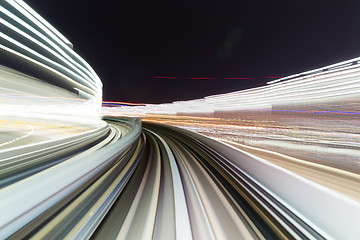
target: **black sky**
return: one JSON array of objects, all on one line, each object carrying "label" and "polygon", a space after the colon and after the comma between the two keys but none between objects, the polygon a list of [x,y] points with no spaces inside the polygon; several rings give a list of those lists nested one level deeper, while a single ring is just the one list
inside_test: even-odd
[{"label": "black sky", "polygon": [[[220,0],[216,1],[206,0],[129,1],[87,0],[26,0],[29,4],[67,37],[73,44],[75,49],[97,72],[104,84],[104,99],[134,102],[160,103],[198,98],[213,94],[229,92],[265,84],[267,76],[285,76],[360,56],[360,1],[328,0],[296,0],[234,1]],[[252,80],[223,80],[231,77],[246,77]],[[156,79],[152,76],[171,76],[177,79]],[[186,79],[193,77],[207,77],[215,79],[203,80]]]}]

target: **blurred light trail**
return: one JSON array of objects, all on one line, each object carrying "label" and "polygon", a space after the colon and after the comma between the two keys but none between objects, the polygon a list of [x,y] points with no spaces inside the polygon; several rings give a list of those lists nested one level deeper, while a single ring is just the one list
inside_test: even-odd
[{"label": "blurred light trail", "polygon": [[300,110],[284,110],[278,109],[276,110],[270,110],[268,111],[277,112],[288,112],[305,113],[312,113],[319,114],[324,113],[333,114],[337,114],[354,115],[360,115],[360,112],[355,112],[339,111],[316,111]]},{"label": "blurred light trail", "polygon": [[[0,20],[1,30],[0,36],[1,42],[0,47],[3,51],[1,60],[0,79],[0,88],[9,92],[15,93],[23,98],[19,103],[19,107],[14,106],[14,103],[9,103],[2,98],[1,105],[4,110],[9,108],[14,109],[7,113],[12,114],[19,111],[15,108],[20,108],[21,104],[31,105],[31,97],[25,102],[25,97],[32,96],[33,98],[40,97],[51,99],[64,99],[66,98],[77,99],[83,102],[83,112],[80,107],[75,109],[71,104],[66,106],[70,114],[76,115],[73,119],[85,118],[100,121],[100,113],[102,94],[102,84],[99,78],[90,66],[78,55],[72,49],[72,44],[53,27],[26,4],[22,1],[11,1],[1,2],[0,9],[2,16]],[[50,109],[55,110],[57,106],[52,106],[44,100],[42,108],[46,108],[46,104]],[[57,116],[63,111],[59,108]],[[33,102],[39,104],[39,98]],[[69,120],[72,117],[63,117]],[[25,117],[23,112],[21,117]],[[1,114],[6,115],[5,111]]]},{"label": "blurred light trail", "polygon": [[[18,94],[17,95],[13,94],[12,95],[4,92],[0,92],[0,97],[8,98],[23,99],[43,100],[48,101],[61,101],[80,102],[88,100],[86,99],[75,98],[65,97],[61,97],[43,96],[26,95],[22,95]],[[13,90],[7,89],[10,91],[15,91]]]},{"label": "blurred light trail", "polygon": [[[34,127],[30,125],[29,125],[22,126],[26,129],[24,133],[24,130],[21,131],[21,133],[23,134],[15,138],[9,139],[11,140],[3,140],[6,139],[6,134],[10,132],[8,126],[5,131],[2,131],[2,138],[0,144],[0,149],[5,146],[9,146],[7,145],[12,144],[15,142],[28,137],[34,132]],[[11,134],[12,135],[14,135],[12,131]],[[3,125],[2,127],[4,127]]]},{"label": "blurred light trail", "polygon": [[105,123],[101,123],[97,125],[92,124],[82,123],[75,124],[66,122],[58,121],[47,122],[47,119],[35,119],[29,120],[27,119],[19,120],[19,118],[10,118],[9,117],[0,119],[0,153],[11,149],[15,147],[25,147],[29,145],[38,144],[43,142],[52,141],[60,139],[64,139],[72,136],[76,136],[84,133],[93,131],[99,128],[103,128],[107,125]]},{"label": "blurred light trail", "polygon": [[176,79],[176,77],[162,76],[153,76],[153,78],[162,79]]},{"label": "blurred light trail", "polygon": [[103,100],[102,105],[105,106],[142,106],[151,105],[153,104],[143,103],[135,103],[123,102],[107,101]]},{"label": "blurred light trail", "polygon": [[[348,60],[351,64],[336,64],[316,70],[298,74],[290,77],[286,77],[276,82],[272,82],[267,85],[255,88],[224,94],[215,95],[189,101],[179,101],[168,104],[149,105],[131,108],[131,113],[146,114],[161,114],[184,115],[209,114],[213,116],[219,114],[243,111],[259,111],[264,110],[269,111],[275,109],[283,109],[300,108],[308,106],[319,106],[319,112],[328,110],[320,107],[327,103],[346,102],[356,101],[360,96],[360,68],[359,64],[353,64],[357,59]],[[118,113],[123,111],[129,112],[127,108],[119,108]],[[328,111],[342,111],[341,109],[332,109]],[[306,111],[308,109],[298,109]]]},{"label": "blurred light trail", "polygon": [[[4,16],[0,21],[4,31],[0,33],[3,42],[0,46],[6,53],[5,66],[0,67],[0,213],[0,239],[25,239],[151,239],[360,239],[360,234],[357,227],[360,214],[360,133],[359,120],[360,74],[359,59],[354,59],[315,70],[275,80],[262,87],[186,101],[179,101],[168,104],[137,104],[103,101],[103,114],[140,116],[144,119],[106,117],[104,121],[100,120],[102,82],[89,65],[73,51],[71,43],[21,0],[1,1],[0,11]],[[187,79],[214,79],[197,77]]]},{"label": "blurred light trail", "polygon": [[359,64],[360,60],[360,58],[356,58],[334,64],[317,69],[297,74],[296,74],[271,81],[266,84],[272,84],[277,83],[282,81],[286,81],[303,77],[319,74],[326,72],[330,72],[338,70],[344,70],[348,68],[350,68],[354,65],[355,65]]}]

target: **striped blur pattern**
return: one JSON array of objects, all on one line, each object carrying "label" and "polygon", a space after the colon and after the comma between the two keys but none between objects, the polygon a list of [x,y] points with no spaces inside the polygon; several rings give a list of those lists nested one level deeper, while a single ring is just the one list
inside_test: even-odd
[{"label": "striped blur pattern", "polygon": [[60,33],[43,18],[24,2],[20,0],[4,0],[0,2],[0,38],[1,60],[0,64],[16,70],[23,73],[46,81],[78,94],[79,98],[88,99],[97,102],[99,108],[100,107],[102,96],[102,84],[98,76],[85,60],[78,55],[72,48],[72,44]]},{"label": "striped blur pattern", "polygon": [[[358,101],[360,94],[360,58],[355,58],[349,60],[328,66],[270,81],[264,86],[223,94],[208,96],[203,98],[186,101],[179,101],[157,105],[151,104],[143,106],[134,106],[122,107],[113,112],[120,114],[142,116],[148,114],[163,114],[195,116],[205,115],[209,117],[215,116],[216,117],[225,113],[247,111],[270,111],[276,109],[287,110],[297,108],[300,106],[318,106],[319,111],[323,110],[322,105],[332,103]],[[342,111],[338,107],[336,111]],[[351,112],[355,109],[351,109]]]}]

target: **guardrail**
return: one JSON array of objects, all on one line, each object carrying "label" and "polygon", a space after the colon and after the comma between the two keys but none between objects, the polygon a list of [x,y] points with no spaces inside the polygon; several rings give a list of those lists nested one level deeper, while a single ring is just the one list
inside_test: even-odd
[{"label": "guardrail", "polygon": [[338,63],[327,66],[312,70],[296,74],[292,75],[282,78],[277,79],[272,81],[267,82],[267,84],[273,84],[275,83],[289,80],[312,75],[330,71],[335,70],[340,70],[347,69],[352,66],[360,63],[360,57],[359,57],[352,59],[348,60]]}]

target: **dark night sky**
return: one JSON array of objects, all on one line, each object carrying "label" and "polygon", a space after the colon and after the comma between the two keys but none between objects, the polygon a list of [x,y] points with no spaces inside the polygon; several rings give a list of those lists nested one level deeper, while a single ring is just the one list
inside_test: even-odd
[{"label": "dark night sky", "polygon": [[[269,76],[286,76],[356,57],[360,55],[360,1],[332,0],[285,0],[262,1],[192,0],[139,1],[45,0],[27,0],[26,2],[43,16],[72,42],[75,49],[97,72],[104,84],[104,99],[134,102],[160,103],[198,98],[213,94],[229,92],[259,86],[270,79],[263,78]],[[173,76],[177,79],[156,79],[152,76]],[[225,79],[233,77],[248,77],[252,80],[235,80]],[[190,77],[207,77],[215,79],[204,80],[186,79]]]}]

